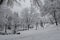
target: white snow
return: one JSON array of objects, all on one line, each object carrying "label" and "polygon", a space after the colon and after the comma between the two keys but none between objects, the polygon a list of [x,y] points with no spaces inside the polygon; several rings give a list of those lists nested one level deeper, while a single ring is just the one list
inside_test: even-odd
[{"label": "white snow", "polygon": [[[59,27],[60,25],[58,25],[58,27],[55,24],[54,25],[49,25],[50,26],[45,28],[44,30],[40,28],[40,29],[37,30],[34,30],[32,29],[32,30],[30,30],[29,31],[27,30],[27,31],[20,31],[21,33],[20,35],[16,35],[16,34],[15,35],[0,35],[0,40],[60,40],[60,27]],[[48,26],[48,25],[47,25]],[[57,29],[58,28],[58,29]]]}]

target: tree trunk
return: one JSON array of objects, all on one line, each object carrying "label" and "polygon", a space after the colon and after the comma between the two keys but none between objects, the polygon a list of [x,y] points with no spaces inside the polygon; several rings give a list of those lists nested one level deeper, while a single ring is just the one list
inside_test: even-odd
[{"label": "tree trunk", "polygon": [[5,28],[5,34],[7,34],[6,27]]},{"label": "tree trunk", "polygon": [[57,11],[55,9],[54,13],[54,17],[56,25],[58,25],[58,24],[55,12]]},{"label": "tree trunk", "polygon": [[37,29],[37,24],[36,26],[36,31]]},{"label": "tree trunk", "polygon": [[40,26],[44,29],[43,22],[41,20]]},{"label": "tree trunk", "polygon": [[3,2],[3,0],[0,0],[0,6]]},{"label": "tree trunk", "polygon": [[16,34],[16,27],[17,27],[15,23],[15,26],[13,34]]},{"label": "tree trunk", "polygon": [[23,25],[23,32],[24,30],[24,23]]},{"label": "tree trunk", "polygon": [[5,34],[7,34],[7,24],[5,24]]},{"label": "tree trunk", "polygon": [[14,34],[16,34],[16,29],[15,27],[13,35]]},{"label": "tree trunk", "polygon": [[36,31],[38,27],[38,23],[36,23]]},{"label": "tree trunk", "polygon": [[28,24],[28,29],[29,31],[30,24]]}]

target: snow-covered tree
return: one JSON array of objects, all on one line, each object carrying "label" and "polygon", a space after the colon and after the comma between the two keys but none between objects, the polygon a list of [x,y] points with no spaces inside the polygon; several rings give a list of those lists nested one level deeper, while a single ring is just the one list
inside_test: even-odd
[{"label": "snow-covered tree", "polygon": [[42,15],[45,15],[49,13],[54,17],[56,25],[58,25],[57,22],[58,18],[57,20],[57,17],[60,13],[58,13],[60,9],[60,5],[58,4],[60,4],[60,0],[44,0],[45,2],[45,3],[42,7],[41,9]]}]

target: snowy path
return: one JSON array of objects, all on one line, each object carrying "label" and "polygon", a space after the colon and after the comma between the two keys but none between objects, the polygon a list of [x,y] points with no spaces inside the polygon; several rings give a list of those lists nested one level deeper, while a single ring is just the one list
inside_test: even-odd
[{"label": "snowy path", "polygon": [[[60,31],[57,31],[55,30],[53,31],[49,32],[51,31],[47,32],[41,33],[34,35],[27,36],[23,38],[20,39],[23,40],[60,40]],[[18,39],[19,39],[19,38],[18,37]]]},{"label": "snowy path", "polygon": [[3,35],[5,36],[0,35],[0,40],[60,40],[60,31],[60,27],[58,27],[59,31],[58,29],[57,31],[57,27],[49,27],[49,28],[42,30],[33,30],[21,32],[23,34],[19,35]]}]

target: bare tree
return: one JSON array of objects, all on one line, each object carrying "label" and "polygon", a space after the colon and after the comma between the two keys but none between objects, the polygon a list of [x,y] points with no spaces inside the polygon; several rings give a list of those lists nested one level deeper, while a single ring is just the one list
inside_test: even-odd
[{"label": "bare tree", "polygon": [[37,29],[38,25],[39,24],[37,24],[39,20],[39,15],[40,17],[39,13],[37,13],[35,9],[32,7],[31,9],[27,8],[24,9],[22,13],[22,15],[24,22],[28,28],[28,31],[30,26],[30,25],[35,24]]},{"label": "bare tree", "polygon": [[19,25],[20,20],[18,19],[20,19],[17,12],[14,12],[13,20],[14,24],[14,29],[13,33],[16,34],[16,30]]}]

